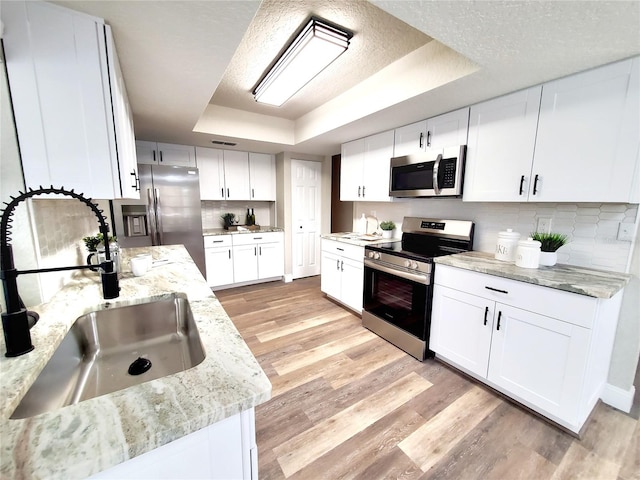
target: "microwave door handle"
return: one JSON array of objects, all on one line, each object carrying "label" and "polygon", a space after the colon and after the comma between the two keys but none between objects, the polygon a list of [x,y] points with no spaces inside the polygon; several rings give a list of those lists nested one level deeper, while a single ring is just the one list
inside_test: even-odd
[{"label": "microwave door handle", "polygon": [[438,173],[440,161],[442,160],[442,154],[438,154],[438,155],[434,163],[433,170],[433,187],[436,195],[440,195],[441,191],[439,187],[438,180]]}]

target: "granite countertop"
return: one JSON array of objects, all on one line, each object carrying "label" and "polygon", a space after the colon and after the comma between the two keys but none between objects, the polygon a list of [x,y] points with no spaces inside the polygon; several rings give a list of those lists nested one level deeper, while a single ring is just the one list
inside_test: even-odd
[{"label": "granite countertop", "polygon": [[203,236],[228,235],[243,234],[260,233],[277,232],[281,232],[285,230],[279,227],[267,226],[260,226],[260,229],[256,230],[252,230],[230,231],[223,228],[219,228],[203,229]]},{"label": "granite countertop", "polygon": [[530,269],[518,267],[513,263],[495,259],[493,254],[476,251],[433,258],[435,263],[488,274],[566,291],[598,298],[611,298],[629,283],[631,275],[563,264],[557,264],[551,267],[541,266],[536,269]]},{"label": "granite countertop", "polygon": [[[5,357],[4,337],[0,341],[1,354],[0,361],[0,478],[83,478],[156,448],[268,400],[271,394],[270,382],[183,246],[170,246],[122,249],[121,297],[107,301],[113,306],[141,303],[150,297],[161,298],[172,292],[182,292],[188,297],[206,354],[202,363],[188,370],[26,419],[10,420],[10,415],[53,353],[76,318],[107,303],[101,296],[101,285],[98,274],[83,270],[49,302],[32,308],[40,314],[40,320],[31,331],[35,351],[13,359]],[[150,251],[154,260],[169,259],[170,263],[156,266],[142,277],[134,277],[128,266],[129,256]]]},{"label": "granite countertop", "polygon": [[374,240],[367,240],[360,238],[360,234],[355,233],[351,232],[338,232],[336,233],[326,234],[322,234],[320,238],[326,239],[333,240],[349,244],[358,246],[377,245],[381,244],[397,242],[401,241],[401,238],[384,238],[380,237]]}]

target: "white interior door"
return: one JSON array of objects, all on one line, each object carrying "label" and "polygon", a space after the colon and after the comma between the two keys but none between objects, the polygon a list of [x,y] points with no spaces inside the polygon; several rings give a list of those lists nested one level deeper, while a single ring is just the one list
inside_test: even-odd
[{"label": "white interior door", "polygon": [[292,160],[291,164],[292,186],[292,221],[293,225],[292,240],[292,274],[294,279],[320,274],[320,226],[321,206],[320,202],[321,196],[321,163],[312,161]]}]

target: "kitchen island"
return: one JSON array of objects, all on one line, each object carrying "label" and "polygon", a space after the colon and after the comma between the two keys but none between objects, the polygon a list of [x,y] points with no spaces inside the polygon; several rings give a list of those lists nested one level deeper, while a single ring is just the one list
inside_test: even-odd
[{"label": "kitchen island", "polygon": [[[40,320],[31,331],[35,351],[13,358],[0,357],[0,436],[1,440],[0,473],[1,478],[84,478],[144,454],[224,420],[252,409],[270,398],[271,384],[226,313],[208,287],[183,245],[125,249],[122,253],[123,272],[120,279],[120,298],[107,301],[102,299],[99,274],[91,272],[79,273],[47,303],[31,308],[40,314]],[[173,292],[184,293],[190,304],[206,355],[202,363],[185,371],[22,420],[9,418],[21,399],[58,346],[77,317],[96,309],[142,303],[151,298],[156,299]],[[134,277],[128,267],[128,257],[141,253],[151,253],[154,260],[167,259],[168,263],[160,264],[141,277]],[[5,351],[3,339],[0,347]]]}]

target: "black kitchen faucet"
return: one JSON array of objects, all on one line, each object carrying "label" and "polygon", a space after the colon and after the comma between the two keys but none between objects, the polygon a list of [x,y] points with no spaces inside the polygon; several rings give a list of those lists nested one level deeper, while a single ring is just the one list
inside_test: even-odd
[{"label": "black kitchen faucet", "polygon": [[[58,189],[53,187],[47,188],[40,186],[39,190],[30,189],[25,193],[19,192],[19,197],[11,197],[12,201],[6,204],[0,223],[0,277],[2,282],[7,311],[1,314],[6,348],[6,357],[13,357],[25,354],[34,349],[29,331],[35,322],[29,321],[29,317],[38,319],[35,314],[27,311],[18,293],[17,276],[22,274],[39,273],[91,268],[95,268],[95,265],[83,265],[16,271],[10,239],[10,233],[13,211],[20,202],[37,195],[46,194],[60,194],[72,197],[87,205],[97,217],[100,226],[99,231],[103,234],[103,238],[108,239],[109,228],[101,211],[92,201],[77,193],[72,190],[68,191],[62,187]],[[109,249],[109,242],[105,240],[105,261],[100,264],[103,298],[108,299],[117,298],[120,292],[118,277]]]}]

